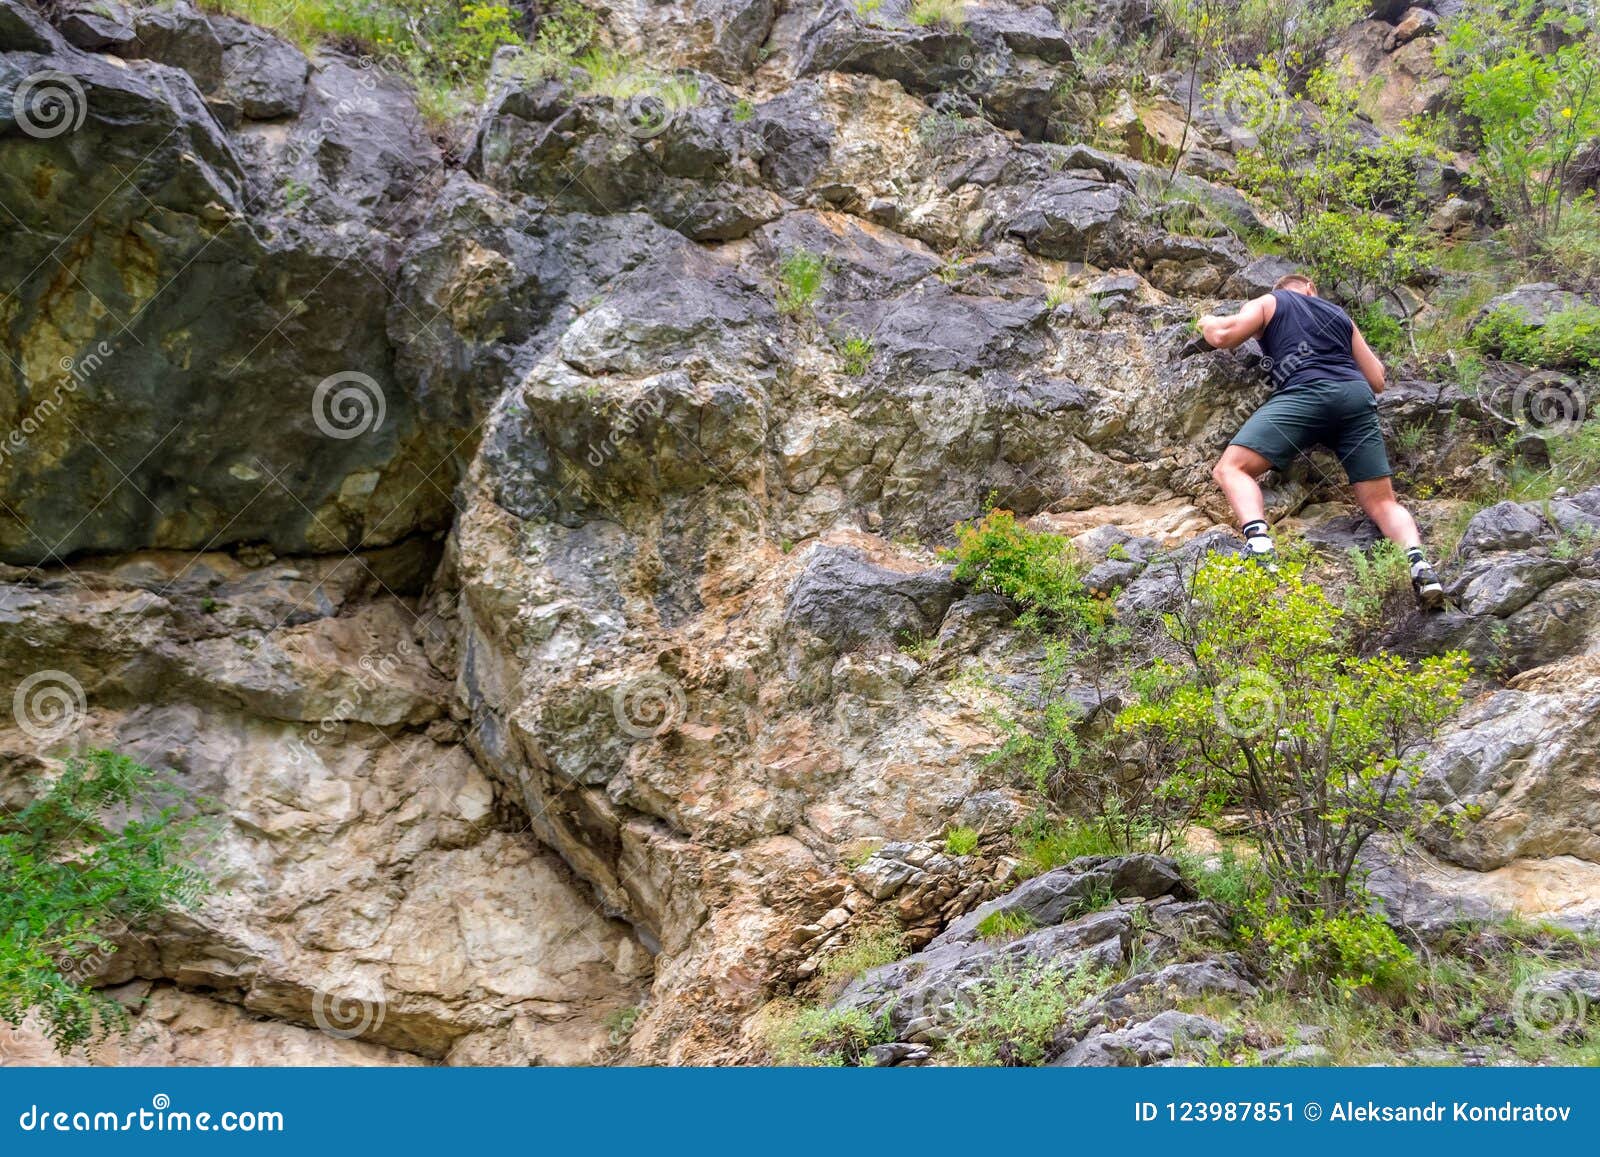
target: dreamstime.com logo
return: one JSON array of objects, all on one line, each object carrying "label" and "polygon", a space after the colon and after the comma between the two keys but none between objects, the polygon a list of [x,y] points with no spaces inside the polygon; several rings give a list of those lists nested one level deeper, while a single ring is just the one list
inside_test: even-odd
[{"label": "dreamstime.com logo", "polygon": [[1276,731],[1284,710],[1285,703],[1282,685],[1270,675],[1253,669],[1246,669],[1236,673],[1218,685],[1214,692],[1214,714],[1219,727],[1228,735],[1245,740],[1258,738],[1270,731]]},{"label": "dreamstime.com logo", "polygon": [[662,673],[654,672],[615,686],[612,693],[613,715],[620,729],[632,739],[645,739],[659,736],[683,720],[687,713],[686,695],[681,684]]},{"label": "dreamstime.com logo", "polygon": [[39,139],[49,139],[76,131],[83,124],[87,111],[87,101],[83,87],[76,78],[56,70],[45,70],[26,76],[13,92],[12,109],[14,120],[26,135]]},{"label": "dreamstime.com logo", "polygon": [[271,1132],[285,1132],[284,1114],[274,1110],[225,1110],[220,1112],[172,1110],[170,1095],[157,1092],[151,1099],[150,1106],[127,1111],[58,1109],[33,1103],[18,1115],[18,1127],[25,1132],[51,1133],[128,1132]]},{"label": "dreamstime.com logo", "polygon": [[1588,405],[1587,391],[1574,377],[1553,371],[1541,371],[1530,374],[1514,384],[1484,381],[1477,386],[1476,394],[1480,407],[1487,413],[1511,426],[1532,428],[1553,435],[1568,433],[1586,420]]}]

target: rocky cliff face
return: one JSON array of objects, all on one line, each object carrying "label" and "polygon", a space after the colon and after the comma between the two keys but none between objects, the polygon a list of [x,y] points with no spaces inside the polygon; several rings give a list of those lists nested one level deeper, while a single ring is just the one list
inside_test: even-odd
[{"label": "rocky cliff face", "polygon": [[[698,1062],[758,1059],[751,1023],[764,1003],[813,977],[826,953],[886,914],[960,970],[960,917],[1012,887],[1003,859],[949,856],[929,842],[951,823],[1003,834],[1032,806],[981,758],[998,745],[995,687],[959,676],[974,662],[1024,688],[1039,671],[1003,600],[957,586],[929,548],[991,498],[1076,537],[1128,605],[1154,606],[1171,589],[1160,551],[1222,542],[1209,462],[1268,387],[1249,354],[1181,355],[1198,303],[1259,292],[1281,269],[1223,226],[1175,228],[1148,193],[1178,105],[1162,99],[1122,120],[1126,154],[1071,143],[1057,96],[1085,34],[1044,7],[984,2],[956,29],[912,25],[892,0],[871,21],[837,0],[778,8],[767,0],[611,7],[609,33],[662,68],[692,68],[694,99],[660,117],[502,63],[468,137],[436,143],[384,61],[297,48],[249,24],[187,8],[38,10],[0,1],[0,205],[5,206],[0,411],[12,434],[0,466],[0,648],[11,685],[3,785],[13,796],[51,750],[107,743],[169,768],[218,815],[206,857],[220,892],[124,944],[99,977],[140,1008],[134,1032],[97,1059],[145,1062]],[[1476,516],[1452,574],[1460,611],[1402,623],[1390,645],[1418,654],[1464,643],[1503,661],[1434,759],[1429,790],[1483,805],[1484,823],[1385,885],[1427,919],[1508,908],[1595,920],[1600,788],[1594,777],[1596,571],[1554,547],[1563,531],[1600,522],[1593,492],[1547,510],[1505,504]],[[1416,430],[1415,468],[1446,479],[1486,467],[1470,445],[1483,409],[1455,388],[1405,381],[1383,400],[1388,423]],[[1372,74],[1396,74],[1385,115],[1437,100],[1425,56],[1375,20],[1347,39]],[[1271,505],[1335,548],[1359,531],[1315,469],[1279,482]],[[1256,210],[1226,184],[1231,140],[1206,114],[1179,186],[1248,224]],[[1173,919],[1207,915],[1145,864],[1125,894]],[[1085,21],[1137,28],[1140,5],[1100,2]],[[1073,943],[1127,948],[1133,933],[1110,919]],[[817,293],[795,297],[794,254],[819,257]]]}]

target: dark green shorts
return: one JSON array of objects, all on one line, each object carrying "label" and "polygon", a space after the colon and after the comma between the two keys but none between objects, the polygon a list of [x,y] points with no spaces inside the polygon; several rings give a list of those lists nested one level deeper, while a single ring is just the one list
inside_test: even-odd
[{"label": "dark green shorts", "polygon": [[1247,421],[1230,443],[1258,452],[1283,472],[1299,454],[1322,444],[1334,451],[1352,483],[1387,477],[1391,474],[1377,414],[1376,398],[1366,381],[1350,382],[1317,382],[1291,386],[1272,395]]}]

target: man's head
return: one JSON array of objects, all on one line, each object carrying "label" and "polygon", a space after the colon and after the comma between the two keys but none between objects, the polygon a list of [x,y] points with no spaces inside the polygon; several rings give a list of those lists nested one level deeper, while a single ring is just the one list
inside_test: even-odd
[{"label": "man's head", "polygon": [[1311,296],[1317,296],[1317,290],[1315,284],[1309,277],[1299,274],[1291,273],[1279,278],[1274,285],[1274,289],[1284,289]]}]

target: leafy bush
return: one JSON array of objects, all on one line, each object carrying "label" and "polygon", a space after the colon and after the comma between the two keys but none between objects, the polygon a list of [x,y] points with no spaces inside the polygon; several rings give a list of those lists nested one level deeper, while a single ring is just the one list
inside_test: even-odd
[{"label": "leafy bush", "polygon": [[1412,953],[1380,915],[1366,911],[1341,912],[1330,915],[1320,908],[1307,912],[1282,903],[1271,905],[1258,901],[1250,904],[1248,922],[1240,933],[1247,943],[1260,945],[1271,968],[1281,974],[1318,980],[1329,978],[1339,990],[1348,992],[1364,988],[1395,989],[1404,983],[1415,960]]},{"label": "leafy bush", "polygon": [[1035,624],[1065,621],[1090,626],[1104,625],[1110,614],[1108,605],[1091,597],[1083,585],[1081,571],[1068,540],[1058,535],[1033,531],[1018,523],[1013,512],[996,508],[977,522],[959,524],[955,529],[957,546],[942,553],[945,560],[955,563],[954,580],[1010,597],[1033,615]]},{"label": "leafy bush", "polygon": [[822,256],[803,249],[789,250],[780,260],[778,267],[779,286],[777,296],[777,304],[780,311],[792,317],[809,312],[820,292],[826,271],[826,260]]},{"label": "leafy bush", "polygon": [[1492,311],[1472,331],[1473,341],[1485,352],[1536,367],[1550,369],[1600,369],[1600,306],[1585,303],[1549,314],[1543,326],[1531,325],[1520,310],[1512,306],[1502,306]]},{"label": "leafy bush", "polygon": [[62,1053],[127,1026],[124,1008],[89,986],[107,958],[117,950],[115,939],[137,929],[165,909],[190,903],[209,887],[185,856],[184,841],[198,821],[179,819],[175,805],[135,819],[109,819],[170,788],[153,770],[128,757],[104,749],[69,758],[58,776],[25,807],[0,825],[0,1020],[15,1026],[35,1011],[45,1034]]},{"label": "leafy bush", "polygon": [[1472,134],[1477,161],[1470,176],[1486,190],[1522,253],[1534,254],[1547,237],[1559,230],[1571,197],[1571,166],[1582,148],[1600,136],[1600,75],[1594,62],[1600,57],[1600,32],[1576,14],[1533,0],[1470,0],[1448,22],[1437,53]]},{"label": "leafy bush", "polygon": [[1053,818],[1042,809],[1015,830],[1024,874],[1035,875],[1058,867],[1084,856],[1116,855],[1133,849],[1110,836],[1103,829],[1072,818]]},{"label": "leafy bush", "polygon": [[977,848],[979,841],[979,832],[975,829],[968,827],[956,827],[947,832],[945,838],[945,851],[952,856],[964,856],[972,854]]},{"label": "leafy bush", "polygon": [[903,934],[897,926],[886,923],[864,927],[856,932],[848,945],[826,957],[821,964],[822,974],[837,990],[871,969],[900,959],[907,952]]},{"label": "leafy bush", "polygon": [[1147,758],[1167,769],[1161,792],[1214,806],[1234,801],[1243,807],[1262,846],[1262,866],[1277,898],[1303,909],[1339,913],[1363,894],[1352,878],[1361,849],[1379,831],[1407,838],[1442,817],[1441,809],[1415,796],[1426,744],[1456,711],[1469,673],[1468,657],[1459,651],[1425,659],[1413,668],[1390,653],[1358,659],[1344,652],[1341,612],[1305,574],[1305,560],[1286,551],[1276,577],[1242,558],[1210,556],[1192,574],[1188,599],[1163,621],[1173,655],[1159,658],[1134,678],[1136,701],[1117,715],[1114,735],[1142,743]]},{"label": "leafy bush", "polygon": [[874,341],[869,335],[854,334],[846,337],[838,342],[838,350],[843,360],[846,373],[853,377],[858,377],[865,373],[870,366],[874,355]]},{"label": "leafy bush", "polygon": [[1210,89],[1212,101],[1230,110],[1247,110],[1235,130],[1240,136],[1239,177],[1242,186],[1280,214],[1286,225],[1287,254],[1308,268],[1319,285],[1355,300],[1392,289],[1420,271],[1431,255],[1419,229],[1429,205],[1418,176],[1423,166],[1443,155],[1419,128],[1409,127],[1370,144],[1358,116],[1356,88],[1340,71],[1326,69],[1312,72],[1301,95],[1295,94],[1279,68],[1270,63],[1258,68],[1235,68],[1224,72]]},{"label": "leafy bush", "polygon": [[1381,624],[1388,613],[1409,600],[1411,592],[1409,561],[1403,549],[1397,544],[1386,540],[1375,544],[1367,551],[1352,548],[1347,552],[1354,573],[1352,583],[1346,586],[1343,599],[1343,611],[1347,630],[1369,631]]},{"label": "leafy bush", "polygon": [[945,1047],[960,1065],[1036,1066],[1044,1060],[1057,1030],[1063,1025],[1073,1008],[1098,988],[1099,974],[1086,968],[1069,974],[1058,965],[1016,964],[1001,967],[961,991]]},{"label": "leafy bush", "polygon": [[1363,336],[1377,353],[1385,357],[1393,357],[1406,352],[1406,332],[1401,322],[1374,303],[1353,311],[1353,317]]},{"label": "leafy bush", "polygon": [[887,1016],[874,1017],[859,1009],[806,1008],[772,1025],[767,1036],[767,1045],[779,1065],[812,1067],[825,1066],[860,1065],[871,1045],[889,1042],[894,1037]]}]

